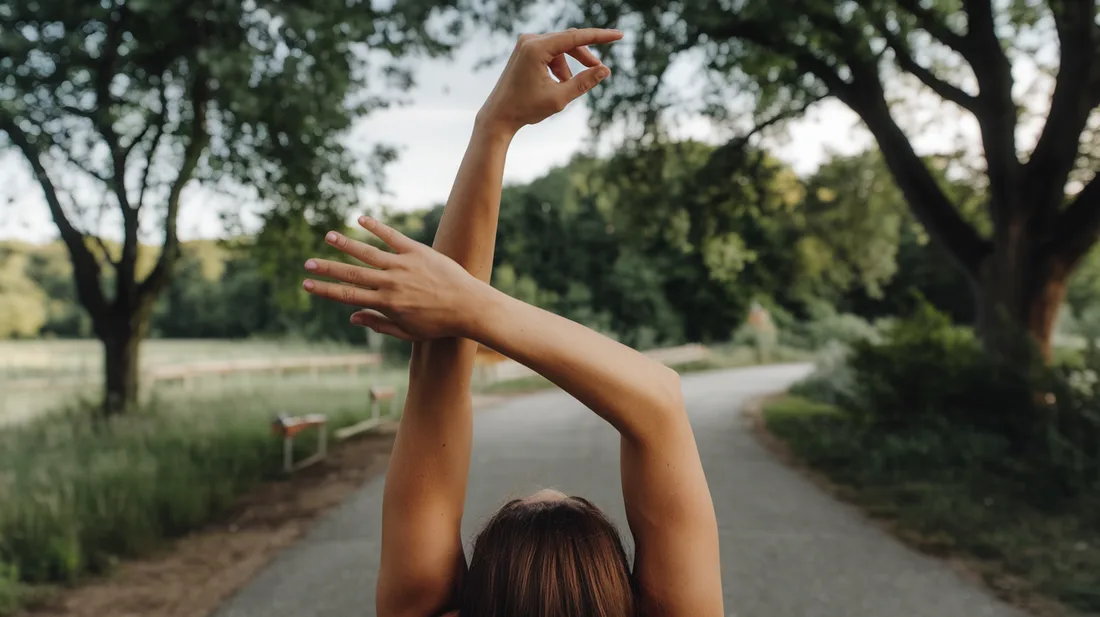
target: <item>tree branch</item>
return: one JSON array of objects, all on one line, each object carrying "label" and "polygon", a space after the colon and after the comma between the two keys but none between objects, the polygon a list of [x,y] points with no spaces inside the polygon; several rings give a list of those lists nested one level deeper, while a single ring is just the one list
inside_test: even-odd
[{"label": "tree branch", "polygon": [[973,49],[966,37],[953,31],[944,23],[936,12],[921,5],[919,0],[896,0],[899,6],[917,19],[918,25],[936,39],[962,56],[970,62]]},{"label": "tree branch", "polygon": [[847,104],[854,93],[853,85],[842,78],[835,67],[806,48],[788,40],[772,26],[766,24],[744,20],[714,25],[710,27],[698,27],[697,32],[717,40],[735,38],[747,41],[791,58],[805,71],[812,74],[823,82],[833,95]]},{"label": "tree branch", "polygon": [[1096,174],[1090,182],[1076,195],[1074,199],[1058,218],[1055,229],[1048,244],[1048,252],[1060,258],[1071,269],[1089,250],[1100,236],[1100,174]]},{"label": "tree branch", "polygon": [[139,209],[144,205],[145,196],[148,186],[150,172],[153,166],[157,150],[164,133],[164,127],[167,121],[167,100],[166,91],[162,79],[162,84],[159,95],[160,105],[160,110],[158,114],[154,136],[151,142],[146,158],[146,165],[142,175],[136,207]]},{"label": "tree branch", "polygon": [[962,218],[957,209],[941,188],[921,158],[916,154],[909,139],[893,119],[880,86],[876,92],[868,87],[854,109],[861,117],[876,139],[889,169],[911,210],[930,235],[945,247],[950,255],[972,276],[976,276],[982,261],[990,250],[990,243]]},{"label": "tree branch", "polygon": [[[155,113],[151,111],[146,116],[144,126],[140,132],[124,149],[123,159],[128,161],[130,155],[135,147],[144,140],[151,130],[157,130],[161,129],[166,121],[166,90],[162,74],[158,94],[159,109]],[[140,200],[136,207],[141,208]]]},{"label": "tree branch", "polygon": [[169,193],[166,213],[164,241],[161,254],[152,272],[140,285],[139,295],[144,297],[158,293],[167,283],[179,252],[179,241],[177,230],[179,205],[183,189],[193,176],[209,138],[206,126],[206,107],[209,95],[209,88],[204,70],[198,69],[192,93],[191,100],[194,115],[188,144],[185,150],[184,159],[176,179],[172,184]]},{"label": "tree branch", "polygon": [[73,274],[78,296],[97,326],[105,314],[106,304],[100,285],[100,268],[98,262],[85,243],[83,234],[74,228],[65,214],[54,185],[42,163],[40,153],[27,135],[10,116],[0,113],[0,129],[7,133],[10,140],[21,152],[30,165],[34,176],[42,190],[52,217],[69,252],[73,266]]},{"label": "tree branch", "polygon": [[80,171],[90,176],[109,187],[111,184],[111,180],[78,160],[68,149],[58,146],[58,149],[66,160]]},{"label": "tree branch", "polygon": [[808,108],[827,97],[824,96],[815,96],[800,106],[796,108],[787,109],[777,113],[773,116],[757,124],[748,132],[744,135],[735,138],[729,141],[724,147],[732,146],[738,148],[744,147],[753,136],[782,121],[799,116],[806,112]]},{"label": "tree branch", "polygon": [[102,238],[102,237],[97,234],[95,235],[89,235],[96,243],[103,255],[104,260],[111,264],[113,266],[117,266],[111,256],[108,248]]},{"label": "tree branch", "polygon": [[1064,187],[1073,168],[1078,154],[1080,137],[1086,126],[1090,113],[1100,102],[1100,29],[1093,24],[1093,9],[1090,2],[1064,2],[1061,11],[1055,11],[1055,21],[1060,43],[1061,55],[1060,64],[1046,123],[1026,166],[1024,186],[1034,207],[1044,209],[1050,213],[1056,212],[1064,200]]},{"label": "tree branch", "polygon": [[1012,94],[1014,83],[1011,63],[1006,55],[996,31],[995,15],[991,0],[962,0],[968,21],[967,43],[972,47],[973,57],[968,59],[978,85],[977,104],[973,111],[980,127],[989,177],[990,211],[995,226],[1003,230],[1010,216],[1009,209],[1024,207],[1023,200],[1019,199],[1020,183],[1023,179],[1017,150],[1016,131],[1018,123],[1017,107]]},{"label": "tree branch", "polygon": [[913,75],[942,98],[952,102],[964,109],[973,111],[977,102],[977,98],[958,87],[938,77],[930,70],[917,62],[908,43],[901,35],[890,30],[884,19],[879,15],[875,15],[872,19],[873,24],[883,37],[888,46],[894,53],[899,67]]},{"label": "tree branch", "polygon": [[[700,32],[716,39],[739,38],[791,58],[804,70],[814,75],[826,85],[831,93],[860,115],[878,142],[888,166],[911,209],[927,230],[971,276],[976,276],[981,262],[990,251],[990,244],[961,216],[912,147],[908,138],[892,118],[880,78],[874,65],[851,58],[848,63],[853,75],[851,82],[844,80],[833,66],[809,50],[786,39],[773,27],[745,20],[701,28]],[[926,28],[938,29],[934,24],[925,24]],[[911,7],[920,9],[919,4],[909,3]]]},{"label": "tree branch", "polygon": [[[114,127],[112,108],[116,102],[110,92],[110,86],[115,75],[115,64],[124,29],[123,24],[129,9],[124,5],[116,7],[109,20],[106,35],[96,73],[95,86],[96,100],[94,110],[90,116],[97,129],[103,136],[111,156],[113,171],[111,186],[113,189],[124,220],[125,234],[123,250],[120,263],[123,267],[130,258],[136,259],[136,248],[137,212],[131,208],[125,186],[126,156],[127,150],[122,147],[120,138]],[[124,277],[120,274],[117,281],[122,285]],[[131,227],[133,246],[131,247]]]}]

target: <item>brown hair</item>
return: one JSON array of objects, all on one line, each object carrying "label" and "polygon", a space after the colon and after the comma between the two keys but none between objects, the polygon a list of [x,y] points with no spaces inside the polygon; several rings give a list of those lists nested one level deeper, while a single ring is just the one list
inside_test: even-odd
[{"label": "brown hair", "polygon": [[627,556],[616,526],[589,501],[578,497],[569,497],[559,500],[537,501],[512,500],[497,512],[477,537],[461,594],[460,617],[635,617],[635,596]]}]

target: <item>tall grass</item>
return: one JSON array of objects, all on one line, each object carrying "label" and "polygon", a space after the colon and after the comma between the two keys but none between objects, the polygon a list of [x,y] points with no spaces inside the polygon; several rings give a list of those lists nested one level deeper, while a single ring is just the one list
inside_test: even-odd
[{"label": "tall grass", "polygon": [[[281,443],[272,433],[271,422],[278,414],[327,413],[330,431],[363,419],[368,411],[367,388],[381,383],[401,388],[393,409],[399,409],[404,389],[401,371],[378,371],[356,378],[349,375],[252,379],[248,388],[165,393],[140,412],[106,421],[94,421],[92,413],[80,406],[9,427],[0,434],[0,615],[15,593],[12,578],[25,583],[67,583],[108,569],[118,559],[143,554],[166,539],[182,535],[225,513],[237,497],[260,482],[281,474]],[[298,445],[302,451],[313,448],[314,441],[306,436]]]}]

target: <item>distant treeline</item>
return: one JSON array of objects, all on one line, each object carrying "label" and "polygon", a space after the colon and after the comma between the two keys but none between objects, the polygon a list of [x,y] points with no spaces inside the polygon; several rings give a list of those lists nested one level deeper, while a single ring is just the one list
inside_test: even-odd
[{"label": "distant treeline", "polygon": [[[580,157],[528,184],[506,187],[502,201],[493,285],[524,299],[641,346],[727,339],[743,321],[750,302],[758,301],[785,318],[798,319],[822,304],[870,318],[901,313],[913,302],[915,290],[957,319],[968,320],[972,310],[968,285],[910,216],[877,152],[832,159],[810,178],[801,178],[777,160],[751,148],[713,147],[691,141],[623,151],[608,159]],[[245,240],[230,242],[201,241],[186,243],[173,283],[159,300],[149,335],[170,338],[226,338],[296,336],[336,340],[363,340],[363,332],[347,324],[350,308],[314,302],[293,290],[300,274],[295,254],[276,264]],[[75,297],[67,255],[60,243],[39,246],[0,242],[0,338],[88,337],[92,328]],[[424,211],[392,213],[389,220],[416,238],[430,243],[442,213],[442,205]],[[964,181],[943,182],[976,212],[984,196]],[[1092,302],[1091,287],[1076,286],[1070,302]],[[144,261],[152,263],[157,247],[142,247]],[[1081,280],[1098,278],[1086,267]],[[332,253],[318,242],[317,253]]]}]

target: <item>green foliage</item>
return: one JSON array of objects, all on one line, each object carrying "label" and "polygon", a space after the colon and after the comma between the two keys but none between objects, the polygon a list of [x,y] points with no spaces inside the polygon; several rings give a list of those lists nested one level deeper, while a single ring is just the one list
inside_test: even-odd
[{"label": "green foliage", "polygon": [[978,565],[991,581],[1006,573],[1016,577],[1011,589],[1018,590],[1021,579],[1028,589],[1045,593],[1087,614],[1100,610],[1100,552],[1090,549],[1100,543],[1100,502],[1087,493],[1069,502],[1029,501],[1019,485],[1000,474],[998,461],[1005,455],[1003,440],[994,435],[953,425],[949,430],[913,427],[903,431],[872,427],[837,407],[791,396],[771,404],[763,410],[768,431],[783,441],[799,459],[840,485],[843,495],[866,508],[874,516],[890,520],[905,539],[934,554],[961,554],[981,560]]},{"label": "green foliage", "polygon": [[[249,186],[261,199],[307,207],[314,214],[327,208],[361,177],[340,139],[352,119],[386,103],[378,82],[407,86],[409,76],[393,59],[409,52],[444,52],[455,39],[445,23],[430,31],[425,24],[441,3],[399,2],[385,9],[359,1],[281,2],[266,0],[239,3],[117,0],[91,3],[74,0],[19,0],[7,3],[0,13],[4,103],[0,111],[29,136],[30,148],[20,148],[25,156],[51,157],[42,161],[107,185],[109,201],[136,201],[143,188],[129,175],[166,156],[179,172],[197,164],[194,177],[217,184],[232,179]],[[153,170],[151,192],[175,182]],[[100,147],[124,164],[118,170]]]},{"label": "green foliage", "polygon": [[[877,339],[857,341],[841,360],[843,368],[830,367],[797,388],[797,392],[845,409],[866,430],[891,439],[901,449],[913,445],[911,462],[936,463],[943,457],[958,465],[955,436],[963,434],[969,446],[963,453],[969,461],[1016,483],[1038,501],[1074,498],[1100,485],[1100,390],[1095,382],[1098,354],[1088,354],[1079,366],[1045,367],[1039,361],[1027,368],[989,356],[970,330],[954,326],[946,316],[925,304],[910,318],[888,324]],[[838,369],[844,378],[835,379]]]},{"label": "green foliage", "polygon": [[[1048,334],[1042,317],[1062,274],[1048,263],[1074,264],[1095,243],[1100,222],[1099,179],[1095,179],[1098,90],[1080,86],[1100,79],[1100,68],[1077,59],[1094,57],[1099,4],[1085,1],[1042,0],[1011,2],[921,2],[914,0],[733,0],[689,3],[658,0],[559,0],[526,13],[531,21],[513,19],[536,4],[528,0],[504,0],[482,8],[486,22],[499,28],[580,26],[615,27],[626,32],[624,44],[612,46],[604,58],[617,76],[588,101],[595,111],[592,125],[646,144],[659,140],[684,115],[707,114],[752,136],[805,111],[821,99],[834,99],[856,113],[883,153],[879,167],[888,168],[895,182],[851,172],[866,168],[867,159],[833,162],[833,176],[810,193],[808,202],[821,212],[819,228],[844,230],[838,238],[824,234],[800,239],[799,248],[834,285],[859,287],[873,300],[890,294],[882,285],[896,269],[893,257],[902,222],[893,203],[900,197],[956,272],[954,282],[970,280],[985,324],[1001,313],[1013,327],[1031,332],[1045,347]],[[957,152],[923,159],[910,135],[923,134],[933,122],[950,130],[970,123],[981,126],[981,144],[966,143],[960,131]],[[1065,107],[1022,103],[1010,87],[990,88],[991,84],[1025,83],[1034,88],[1053,86]],[[744,245],[726,244],[720,254],[734,266],[751,257],[757,246],[743,235]],[[1022,126],[1042,127],[1032,149],[1017,156],[1017,135]],[[1034,63],[1033,78],[1012,82],[1019,62]],[[1029,279],[1028,291],[1020,294],[1009,281],[1014,274]],[[836,189],[852,194],[830,214]],[[1002,337],[987,336],[982,341],[997,352]]]},{"label": "green foliage", "polygon": [[799,240],[798,249],[813,268],[816,278],[825,279],[829,287],[844,290],[859,288],[872,297],[881,297],[883,284],[892,278],[898,268],[896,258],[902,225],[912,224],[906,213],[904,198],[892,180],[879,152],[871,150],[852,157],[836,157],[823,164],[807,181],[805,201],[800,213],[807,233]]},{"label": "green foliage", "polygon": [[[871,181],[870,193],[849,182],[828,203],[806,195],[803,182],[769,156],[734,143],[718,148],[690,141],[626,148],[606,159],[579,158],[528,184],[506,187],[503,195],[493,284],[511,295],[569,317],[625,342],[643,348],[689,341],[726,341],[744,320],[750,299],[761,299],[776,320],[779,345],[817,350],[835,339],[845,343],[868,334],[870,328],[861,317],[898,314],[911,305],[908,289],[930,290],[937,307],[969,304],[954,285],[935,283],[955,272],[936,261],[911,223],[901,223],[897,273],[880,283],[886,295],[873,299],[866,288],[876,275],[849,273],[841,255],[857,249],[864,233],[843,235],[846,222],[879,215],[861,205],[864,197],[889,205],[877,155],[837,159],[804,183],[819,190],[851,172]],[[287,246],[299,244],[302,251],[326,250],[308,228],[293,225],[278,234],[272,226],[260,238],[183,244],[174,284],[163,294],[153,314],[151,336],[171,338],[235,338],[286,335],[326,340],[361,341],[364,332],[347,324],[347,307],[312,300],[297,284],[301,263],[289,261]],[[89,324],[75,302],[70,269],[58,245],[13,248],[31,255],[24,272],[46,291],[51,316],[40,332],[68,336],[88,333]],[[443,210],[438,206],[429,210],[393,213],[390,222],[421,242],[431,242]],[[396,357],[407,357],[407,345],[386,340],[385,347]],[[797,248],[809,243],[825,251],[816,255]],[[889,239],[874,246],[888,254]]]},{"label": "green foliage", "polygon": [[[0,151],[15,151],[30,170],[70,256],[77,297],[107,350],[134,349],[147,334],[154,304],[171,279],[180,252],[177,221],[182,197],[195,181],[234,195],[231,203],[256,205],[267,230],[259,237],[256,256],[278,264],[273,272],[288,272],[287,262],[300,262],[302,243],[286,241],[275,251],[272,235],[316,238],[357,204],[361,184],[394,156],[392,150],[380,146],[373,154],[350,151],[345,139],[354,119],[391,102],[386,90],[407,90],[411,75],[395,60],[409,53],[447,52],[461,25],[446,3],[409,0],[383,6],[362,0],[250,0],[238,3],[215,0],[13,0],[0,6]],[[136,404],[136,353],[117,353],[105,374],[104,412],[119,413]],[[155,229],[161,244],[155,267],[142,268],[139,237]],[[101,240],[105,234],[122,240],[116,256]],[[33,320],[34,310],[22,305],[18,314]],[[241,211],[234,205],[226,218],[238,221]],[[20,330],[36,329],[42,324],[25,320]],[[117,225],[113,234],[104,233],[104,220]]]},{"label": "green foliage", "polygon": [[29,338],[35,336],[48,319],[48,307],[45,295],[35,282],[26,276],[27,254],[0,246],[0,339],[9,338]]},{"label": "green foliage", "polygon": [[0,615],[12,614],[21,606],[25,592],[23,587],[20,582],[18,569],[13,566],[4,563],[0,560]]},{"label": "green foliage", "polygon": [[[506,292],[580,322],[637,347],[644,348],[690,341],[724,341],[742,319],[751,297],[783,295],[801,271],[798,255],[788,249],[794,229],[785,221],[801,197],[801,183],[788,168],[763,153],[733,143],[724,149],[688,141],[624,149],[604,160],[581,156],[526,185],[506,187],[503,191],[493,284]],[[396,215],[394,222],[420,241],[431,241],[443,208],[438,207],[426,212]]]}]

